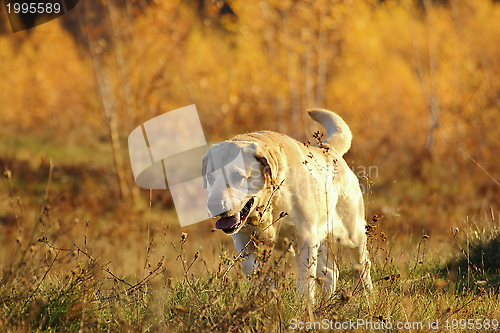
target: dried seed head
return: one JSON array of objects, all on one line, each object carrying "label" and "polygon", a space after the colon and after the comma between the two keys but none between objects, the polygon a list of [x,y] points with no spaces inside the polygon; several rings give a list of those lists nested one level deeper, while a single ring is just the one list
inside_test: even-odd
[{"label": "dried seed head", "polygon": [[317,131],[313,133],[313,137],[321,144],[322,142],[323,136],[324,138],[324,133],[320,132],[321,131]]},{"label": "dried seed head", "polygon": [[12,173],[9,169],[5,168],[4,173],[3,173],[6,178],[8,179],[12,177]]},{"label": "dried seed head", "polygon": [[352,298],[352,294],[349,292],[342,292],[340,296],[340,300],[342,304],[348,303],[351,299]]},{"label": "dried seed head", "polygon": [[383,322],[385,322],[389,319],[388,318],[382,315],[378,316],[373,316],[374,319],[379,320]]},{"label": "dried seed head", "polygon": [[182,232],[181,237],[181,243],[185,243],[187,239],[188,234],[186,232]]},{"label": "dried seed head", "polygon": [[393,284],[397,279],[399,279],[401,275],[399,273],[397,274],[391,274],[391,275],[390,279]]},{"label": "dried seed head", "polygon": [[280,216],[280,219],[285,217],[289,215],[287,212],[281,212],[279,218]]}]

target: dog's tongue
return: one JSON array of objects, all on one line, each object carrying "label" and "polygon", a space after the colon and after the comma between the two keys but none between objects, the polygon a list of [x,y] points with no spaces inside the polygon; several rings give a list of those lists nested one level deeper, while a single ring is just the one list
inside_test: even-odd
[{"label": "dog's tongue", "polygon": [[218,220],[215,225],[217,229],[227,229],[232,227],[239,223],[240,219],[240,214],[239,212],[233,216],[229,217],[222,217],[219,219]]}]

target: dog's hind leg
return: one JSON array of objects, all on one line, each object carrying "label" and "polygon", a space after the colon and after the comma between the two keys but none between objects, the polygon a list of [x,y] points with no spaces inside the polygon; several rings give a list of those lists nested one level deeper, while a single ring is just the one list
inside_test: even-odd
[{"label": "dog's hind leg", "polygon": [[374,289],[373,288],[370,271],[371,267],[371,262],[369,258],[367,249],[366,248],[366,237],[364,234],[362,238],[361,244],[359,244],[357,248],[351,250],[357,264],[355,264],[355,271],[359,281],[363,287],[368,290]]}]

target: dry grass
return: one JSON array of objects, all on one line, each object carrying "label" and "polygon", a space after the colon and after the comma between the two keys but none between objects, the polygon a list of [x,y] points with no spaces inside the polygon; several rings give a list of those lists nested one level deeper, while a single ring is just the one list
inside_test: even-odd
[{"label": "dry grass", "polygon": [[[64,202],[57,201],[53,168],[41,166],[37,177],[46,184],[43,191],[35,191],[30,184],[24,190],[19,187],[15,169],[5,170],[4,187],[8,189],[10,201],[3,206],[11,212],[2,219],[3,243],[1,254],[3,270],[0,282],[1,325],[10,332],[107,331],[133,332],[236,331],[241,332],[288,331],[295,326],[315,321],[324,325],[336,325],[363,318],[367,325],[385,325],[412,322],[416,331],[426,331],[419,327],[438,320],[441,324],[462,318],[500,319],[498,304],[498,280],[485,275],[486,267],[475,262],[466,272],[446,263],[455,257],[474,262],[480,248],[489,248],[495,224],[482,234],[476,230],[450,231],[447,243],[426,235],[388,235],[384,220],[374,215],[367,228],[375,289],[372,294],[366,294],[352,284],[353,274],[349,254],[336,253],[343,261],[338,293],[334,295],[320,295],[316,304],[311,306],[296,292],[293,255],[279,251],[270,256],[264,252],[262,268],[246,279],[239,269],[236,255],[227,237],[211,229],[210,223],[202,223],[182,230],[175,225],[175,216],[146,204],[144,208],[117,207],[94,214],[102,216],[93,220],[78,220],[86,210],[78,210],[68,213]],[[369,326],[359,326],[360,331],[372,331]],[[39,197],[22,196],[32,191]]]}]

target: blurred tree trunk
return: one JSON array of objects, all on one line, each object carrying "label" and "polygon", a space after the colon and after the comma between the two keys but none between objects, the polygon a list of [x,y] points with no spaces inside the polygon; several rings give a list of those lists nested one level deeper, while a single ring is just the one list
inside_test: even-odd
[{"label": "blurred tree trunk", "polygon": [[[126,23],[123,17],[122,17],[113,0],[107,2],[110,15],[110,22],[115,53],[114,54],[123,91],[123,97],[125,101],[126,119],[122,122],[126,130],[131,131],[135,120],[136,114],[134,93],[129,80],[130,74],[130,70],[128,65],[131,61],[127,61],[123,45],[129,45],[128,49],[133,49],[134,45],[133,40],[133,34],[129,30],[132,25],[128,23],[132,22],[130,14],[130,2],[126,1],[124,12],[129,15]],[[122,198],[132,198],[135,202],[140,193],[138,186],[133,186],[134,182],[131,172],[125,172],[125,168],[123,162],[123,158],[119,136],[118,116],[114,111],[116,121],[112,122],[114,124],[109,128],[112,135],[113,152],[116,170],[120,185],[120,189]]]},{"label": "blurred tree trunk", "polygon": [[[134,96],[128,77],[130,77],[130,71],[128,67],[130,61],[126,61],[125,51],[123,46],[126,42],[129,49],[133,48],[131,33],[127,33],[129,26],[120,15],[120,11],[116,7],[113,1],[107,1],[108,5],[111,29],[114,43],[113,49],[115,50],[114,54],[116,60],[125,102],[126,116],[124,123],[126,123],[126,128],[131,130],[130,126],[135,118],[135,105]],[[126,1],[126,6],[130,6],[130,3]]]},{"label": "blurred tree trunk", "polygon": [[301,109],[301,94],[299,91],[299,86],[297,80],[297,67],[293,59],[295,54],[290,44],[291,40],[295,37],[291,34],[290,27],[290,22],[289,11],[285,15],[283,25],[284,34],[286,42],[285,41],[287,71],[289,88],[290,97],[291,117],[291,130],[296,133],[302,128],[303,128],[300,115]]},{"label": "blurred tree trunk", "polygon": [[[417,66],[419,79],[420,84],[427,108],[428,112],[428,119],[429,127],[425,147],[426,156],[431,156],[435,137],[435,131],[439,125],[439,120],[438,116],[439,110],[439,98],[437,90],[436,75],[438,65],[434,45],[430,42],[432,28],[429,16],[430,16],[431,5],[429,0],[423,0],[423,7],[425,18],[425,31],[427,46],[427,60],[429,64],[428,73],[424,70],[422,53],[417,43],[417,39],[415,30],[410,19],[410,31],[412,38],[413,49],[415,56],[415,61]],[[410,12],[413,6],[406,0],[405,3],[407,11]]]},{"label": "blurred tree trunk", "polygon": [[[262,15],[267,22],[267,26],[263,32],[262,36],[265,47],[267,58],[272,68],[276,68],[279,73],[280,63],[279,51],[280,47],[278,40],[278,32],[281,28],[281,23],[276,20],[272,14],[269,3],[263,1],[260,6]],[[286,97],[282,94],[277,94],[274,102],[277,116],[277,118],[281,120],[277,121],[278,129],[281,133],[290,133],[288,128],[290,128],[287,115],[286,104]]]},{"label": "blurred tree trunk", "polygon": [[428,47],[429,73],[429,87],[430,91],[426,99],[429,111],[429,128],[426,145],[426,150],[429,155],[431,155],[434,141],[434,137],[435,131],[439,125],[438,117],[439,105],[439,97],[437,91],[436,77],[437,69],[437,59],[434,46],[430,43],[431,29],[432,29],[429,16],[430,4],[430,0],[424,0],[423,3],[425,14],[426,31]]},{"label": "blurred tree trunk", "polygon": [[[305,109],[313,107],[327,107],[324,103],[324,93],[328,78],[328,73],[334,65],[331,61],[337,50],[334,31],[331,22],[340,19],[332,13],[327,2],[316,2],[308,4],[297,2],[285,9],[281,8],[281,4],[272,2],[274,6],[273,10],[279,14],[275,16],[265,15],[271,25],[278,21],[278,29],[281,30],[282,42],[277,45],[278,53],[283,54],[285,59],[286,76],[288,84],[291,126],[291,130],[296,136],[299,132],[304,137],[310,136],[306,124],[310,123]],[[270,22],[269,18],[274,18],[274,22]],[[302,18],[298,13],[304,14]]]},{"label": "blurred tree trunk", "polygon": [[327,47],[333,48],[333,44],[328,46],[328,39],[327,32],[322,30],[321,27],[322,27],[325,15],[325,11],[321,11],[319,24],[320,28],[318,32],[318,43],[317,47],[318,53],[317,79],[316,92],[316,106],[320,107],[324,107],[324,94],[325,88],[327,81],[328,61],[332,59],[328,57],[329,53]]},{"label": "blurred tree trunk", "polygon": [[109,67],[104,64],[104,56],[107,43],[104,38],[96,38],[95,36],[100,34],[95,31],[100,31],[102,27],[93,27],[90,23],[90,17],[95,14],[90,7],[89,2],[85,2],[83,19],[84,23],[81,30],[86,32],[86,39],[91,57],[93,66],[95,79],[104,121],[107,127],[110,138],[114,165],[120,191],[120,198],[125,201],[130,197],[130,193],[125,174],[123,158],[119,134],[119,127],[117,107],[117,102],[113,92],[113,88],[111,83]]}]

